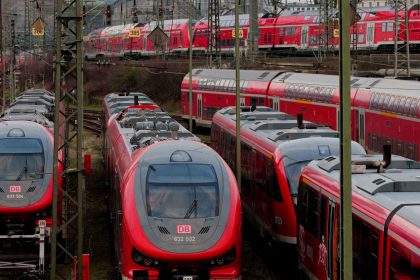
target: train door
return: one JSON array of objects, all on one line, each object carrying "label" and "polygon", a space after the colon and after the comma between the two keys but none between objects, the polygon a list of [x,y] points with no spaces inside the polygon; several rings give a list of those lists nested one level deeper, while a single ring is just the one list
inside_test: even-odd
[{"label": "train door", "polygon": [[309,26],[305,25],[303,27],[302,25],[301,40],[301,47],[302,49],[306,49],[308,46],[308,27]]},{"label": "train door", "polygon": [[272,107],[275,112],[278,112],[280,110],[279,106],[280,102],[278,97],[274,97],[273,100],[273,105]]},{"label": "train door", "polygon": [[246,106],[246,105],[245,102],[246,104],[245,97],[240,97],[240,106]]},{"label": "train door", "polygon": [[366,43],[368,48],[373,47],[374,43],[374,22],[368,22],[367,25],[367,34]]},{"label": "train door", "polygon": [[358,142],[364,147],[365,147],[365,114],[364,110],[360,110],[359,113],[359,120],[358,127],[359,129],[358,134],[359,138]]},{"label": "train door", "polygon": [[335,243],[335,233],[334,235],[335,229],[336,219],[335,204],[331,201],[330,200],[328,207],[328,239],[327,262],[328,260],[327,267],[327,275],[328,279],[335,279],[334,276],[335,269],[334,269],[336,254],[336,248],[338,243]]},{"label": "train door", "polygon": [[198,93],[200,94],[197,94],[197,122],[200,123],[201,123],[202,119],[202,94]]},{"label": "train door", "polygon": [[340,128],[340,111],[338,107],[336,107],[336,127],[334,128],[333,126],[333,129],[335,129],[338,131]]}]

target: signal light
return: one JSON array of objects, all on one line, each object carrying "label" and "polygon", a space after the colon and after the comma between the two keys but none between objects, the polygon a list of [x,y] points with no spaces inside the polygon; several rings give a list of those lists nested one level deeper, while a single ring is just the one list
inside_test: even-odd
[{"label": "signal light", "polygon": [[107,5],[105,12],[105,23],[107,26],[111,25],[111,14],[112,16],[111,6],[109,5]]}]

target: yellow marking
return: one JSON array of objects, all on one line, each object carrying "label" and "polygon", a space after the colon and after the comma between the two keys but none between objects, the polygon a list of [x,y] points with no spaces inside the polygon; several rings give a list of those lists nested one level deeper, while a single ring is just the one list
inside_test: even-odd
[{"label": "yellow marking", "polygon": [[307,104],[312,104],[313,102],[312,101],[302,100],[296,100],[296,103]]},{"label": "yellow marking", "polygon": [[392,113],[384,112],[380,112],[380,115],[387,116],[388,117],[395,118],[398,116],[396,114]]}]

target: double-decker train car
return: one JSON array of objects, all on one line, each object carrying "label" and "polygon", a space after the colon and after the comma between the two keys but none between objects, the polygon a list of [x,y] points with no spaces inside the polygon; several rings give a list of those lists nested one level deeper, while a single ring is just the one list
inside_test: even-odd
[{"label": "double-decker train car", "polygon": [[[52,116],[53,118],[54,107],[45,106],[44,101],[53,101],[54,97],[47,91],[38,89],[25,91],[6,111],[0,118],[0,243],[0,273],[12,273],[26,271],[37,272],[41,275],[47,271],[46,260],[48,253],[47,246],[52,224],[53,172],[53,148],[54,142]],[[60,152],[59,157],[60,162],[64,162],[64,154]],[[59,163],[58,170],[62,173],[63,166]],[[60,202],[59,217],[59,224],[62,211]]]},{"label": "double-decker train car", "polygon": [[[231,70],[194,69],[193,72],[192,89],[193,99],[193,105],[192,116],[194,125],[210,127],[213,115],[218,110],[225,107],[234,105],[236,101],[236,87],[235,72]],[[250,71],[241,71],[241,106],[250,106],[253,104],[260,106],[264,106],[268,105],[267,100],[267,92],[270,81],[281,72]],[[183,80],[181,87],[181,99],[180,104],[182,116],[185,120],[189,118],[189,101],[188,97],[189,91],[189,76],[187,75]]]},{"label": "double-decker train car", "polygon": [[[391,280],[402,279],[420,279],[420,190],[419,186],[420,166],[417,162],[398,156],[392,156],[392,161],[384,160],[378,155],[360,155],[351,157],[354,172],[352,176],[353,274],[353,279],[387,279]],[[300,181],[298,201],[298,261],[300,270],[306,276],[301,279],[338,279],[340,270],[339,249],[340,183],[340,165],[338,157],[332,156],[319,161],[312,161],[303,171]]]},{"label": "double-decker train car", "polygon": [[134,108],[127,108],[116,115],[109,121],[106,135],[107,171],[111,184],[111,210],[114,220],[114,229],[116,254],[122,279],[241,279],[241,208],[239,192],[235,178],[229,167],[216,152],[200,142],[198,138],[181,126],[166,113],[157,108],[153,110],[147,105],[139,105]]},{"label": "double-decker train car", "polygon": [[[297,122],[295,117],[281,112],[274,112],[265,107],[241,107],[241,166],[242,204],[245,215],[259,230],[263,237],[276,241],[291,244],[296,244],[296,222],[295,209],[296,205],[300,172],[302,168],[312,160],[339,154],[339,144],[336,131],[307,122],[303,122],[300,115]],[[236,120],[235,107],[228,107],[219,111],[214,115],[211,133],[212,146],[226,161],[232,169],[236,171]],[[355,154],[365,154],[363,147],[353,141],[351,150]]]},{"label": "double-decker train car", "polygon": [[[415,132],[420,129],[419,123],[420,113],[420,99],[416,95],[420,82],[379,78],[367,78],[353,77],[351,81],[351,97],[352,139],[358,142],[371,152],[382,152],[382,144],[391,144],[393,153],[416,160],[420,159],[419,140]],[[339,113],[339,83],[338,76],[328,75],[270,71],[254,71],[242,70],[240,76],[247,80],[245,86],[241,90],[241,105],[264,104],[275,110],[294,115],[302,113],[306,120],[338,129]],[[212,112],[223,107],[235,105],[234,87],[230,88],[225,87],[225,81],[231,80],[234,84],[234,70],[208,70],[194,69],[193,74],[193,105],[192,116],[196,125],[209,126]],[[187,75],[183,81],[181,88],[181,110],[184,118],[188,118],[188,101],[189,79]]]},{"label": "double-decker train car", "polygon": [[[358,142],[371,151],[382,152],[383,144],[391,144],[393,153],[416,160],[420,158],[418,147],[420,143],[416,133],[420,126],[419,120],[420,114],[420,99],[416,95],[420,82],[378,78],[365,78],[353,77],[351,81],[351,95],[352,139]],[[268,91],[269,105],[286,113],[295,114],[303,112],[306,120],[327,125],[334,129],[338,129],[339,103],[339,85],[338,76],[295,73],[283,73],[272,80]]]}]

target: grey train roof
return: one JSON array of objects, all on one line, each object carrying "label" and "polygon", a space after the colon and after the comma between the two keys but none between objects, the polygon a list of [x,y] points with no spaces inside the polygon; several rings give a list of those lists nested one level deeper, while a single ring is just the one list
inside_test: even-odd
[{"label": "grey train roof", "polygon": [[145,147],[156,142],[167,140],[177,140],[181,139],[186,140],[200,141],[199,139],[173,119],[170,116],[167,112],[147,110],[149,109],[143,110],[139,108],[134,108],[129,111],[121,113],[117,120],[119,125],[119,129],[124,138],[126,145],[131,147],[131,150]]},{"label": "grey train roof", "polygon": [[[372,91],[386,93],[390,93],[408,96],[411,97],[418,97],[418,94],[420,86],[420,82],[404,80],[380,78],[373,78],[351,77],[351,88],[368,89]],[[314,74],[287,72],[280,75],[273,80],[273,82],[300,84],[306,84],[309,86],[318,86],[339,87],[339,81],[338,76],[334,75]]]},{"label": "grey train roof", "polygon": [[54,123],[52,123],[54,115],[55,98],[52,93],[46,90],[42,89],[31,89],[26,91],[25,91],[7,108],[2,116],[2,120],[23,120],[32,121],[40,124],[44,126],[52,128]]},{"label": "grey train roof", "polygon": [[[236,76],[234,70],[228,70],[218,69],[217,71],[210,69],[193,69],[193,76],[204,77],[202,78],[224,79],[228,79],[235,80]],[[251,81],[263,81],[268,82],[282,72],[274,71],[269,71],[249,70],[241,71],[240,76],[240,80]]]},{"label": "grey train roof", "polygon": [[[396,214],[420,228],[420,190],[420,164],[404,157],[393,155],[390,165],[382,173],[377,173],[378,167],[369,168],[370,163],[374,164],[382,160],[382,155],[352,155],[352,165],[366,165],[366,170],[362,173],[352,174],[352,191],[391,211],[395,209],[402,204],[417,204],[417,206],[404,207]],[[340,170],[339,157],[329,157],[319,161],[314,161],[307,165],[328,177],[328,178],[339,182],[340,178]]]},{"label": "grey train roof", "polygon": [[124,97],[129,98],[131,95],[131,97],[136,96],[141,96],[148,97],[145,93],[137,92],[127,92],[129,93],[123,92],[113,92],[115,93],[110,93],[105,96],[104,99],[106,101],[108,101],[115,98],[117,99],[121,97],[124,98]]},{"label": "grey train roof", "polygon": [[[305,121],[304,120],[302,128],[299,128],[295,117],[284,113],[271,111],[271,108],[262,106],[258,106],[256,110],[260,110],[264,109],[268,111],[264,112],[249,112],[249,107],[245,106],[241,109],[246,109],[247,112],[241,113],[241,128],[246,128],[254,132],[261,137],[270,141],[275,144],[279,144],[286,141],[310,137],[338,137],[338,132],[327,127],[323,127],[311,122]],[[236,115],[232,113],[235,107],[228,107],[218,111],[226,118],[234,122],[236,119]]]}]

